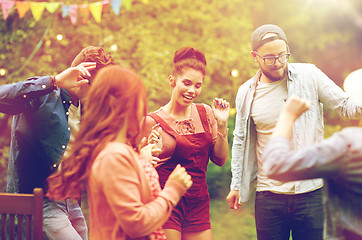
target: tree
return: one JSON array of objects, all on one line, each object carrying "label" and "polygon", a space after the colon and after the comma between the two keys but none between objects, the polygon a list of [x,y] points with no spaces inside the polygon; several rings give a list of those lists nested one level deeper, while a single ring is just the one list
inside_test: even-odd
[{"label": "tree", "polygon": [[[55,74],[68,67],[76,54],[84,47],[90,45],[101,46],[110,51],[117,62],[133,69],[141,75],[148,91],[149,107],[150,111],[157,109],[168,100],[170,93],[167,79],[172,67],[172,60],[174,53],[178,48],[188,45],[203,50],[208,62],[207,75],[205,81],[204,90],[197,101],[210,103],[215,96],[223,97],[232,103],[235,93],[235,88],[251,75],[252,60],[249,56],[249,42],[252,25],[249,7],[252,3],[246,0],[232,0],[226,1],[212,0],[204,1],[176,0],[174,1],[152,1],[148,4],[138,1],[133,1],[131,12],[122,7],[118,17],[109,6],[103,11],[101,23],[97,24],[93,19],[89,19],[86,25],[79,23],[73,26],[68,18],[63,18],[59,9],[54,15],[44,11],[42,21],[36,22],[29,13],[21,20],[16,12],[11,14],[6,21],[0,21],[0,27],[2,34],[0,49],[0,68],[7,69],[7,74],[0,77],[0,83],[10,83],[23,80],[28,77]],[[234,79],[229,76],[232,68],[239,68],[239,77]],[[77,0],[71,4],[79,4],[85,2]],[[8,141],[4,141],[3,148],[8,147]],[[56,39],[60,33],[62,40]],[[0,157],[2,163],[7,160]]]}]

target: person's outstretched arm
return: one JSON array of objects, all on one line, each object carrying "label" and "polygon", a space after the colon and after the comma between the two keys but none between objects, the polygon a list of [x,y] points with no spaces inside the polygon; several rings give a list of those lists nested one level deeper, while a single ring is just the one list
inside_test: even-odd
[{"label": "person's outstretched arm", "polygon": [[59,87],[60,88],[69,89],[74,87],[78,87],[85,84],[88,84],[88,80],[84,79],[84,80],[79,76],[83,76],[86,78],[90,76],[89,70],[93,69],[96,67],[95,63],[90,62],[88,63],[83,63],[75,67],[68,68],[59,74],[55,76],[33,77],[23,81],[12,84],[0,85],[0,112],[7,114],[15,115],[20,113],[24,111],[28,103],[33,100],[39,97],[46,95],[50,93]]},{"label": "person's outstretched arm", "polygon": [[344,140],[337,135],[321,143],[309,147],[301,151],[296,152],[291,149],[290,137],[292,133],[294,122],[299,116],[309,109],[309,101],[301,99],[295,96],[291,96],[288,100],[282,110],[273,133],[272,139],[268,143],[263,154],[263,166],[265,170],[271,178],[283,181],[299,180],[324,177],[330,177],[334,174],[338,174],[339,169],[338,164],[339,160],[348,149],[348,147]]}]

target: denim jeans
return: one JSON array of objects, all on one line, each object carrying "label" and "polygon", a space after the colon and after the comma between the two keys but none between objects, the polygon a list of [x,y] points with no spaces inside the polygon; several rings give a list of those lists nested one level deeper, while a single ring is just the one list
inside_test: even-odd
[{"label": "denim jeans", "polygon": [[319,189],[314,191],[305,193],[292,195],[278,194],[267,191],[256,192],[255,207],[255,217],[257,232],[257,236],[258,240],[288,240],[291,232],[293,240],[322,240],[323,238],[324,215],[323,211],[322,190]]},{"label": "denim jeans", "polygon": [[83,240],[87,239],[88,231],[85,219],[78,202],[70,200],[62,201],[51,201],[48,199],[44,199],[43,212],[43,230],[45,233],[44,239],[57,240]]}]

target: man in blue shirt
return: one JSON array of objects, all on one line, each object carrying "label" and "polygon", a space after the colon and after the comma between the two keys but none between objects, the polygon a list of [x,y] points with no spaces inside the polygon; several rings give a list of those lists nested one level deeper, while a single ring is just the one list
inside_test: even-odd
[{"label": "man in blue shirt", "polygon": [[[65,151],[71,135],[71,129],[68,123],[69,109],[72,104],[77,106],[87,92],[96,72],[103,67],[114,63],[113,58],[100,47],[87,47],[81,51],[73,61],[72,66],[56,76],[34,77],[18,83],[0,86],[0,112],[14,115],[11,127],[11,143],[9,155],[8,169],[7,192],[18,193],[31,193],[35,187],[41,187],[46,191],[47,186],[46,181],[47,177],[58,169],[59,162]],[[50,239],[87,239],[87,229],[83,214],[78,203],[74,201],[58,202],[52,202],[45,198],[44,207],[43,230]]]}]

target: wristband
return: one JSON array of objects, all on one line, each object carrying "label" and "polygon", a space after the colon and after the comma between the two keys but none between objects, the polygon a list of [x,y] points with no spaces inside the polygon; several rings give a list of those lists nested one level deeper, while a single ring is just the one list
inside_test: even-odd
[{"label": "wristband", "polygon": [[224,133],[220,133],[218,130],[217,134],[224,140],[227,140],[227,137],[229,129],[228,127]]},{"label": "wristband", "polygon": [[55,76],[50,75],[49,78],[50,78],[50,82],[53,87],[55,87],[55,89],[58,89],[58,86],[56,84]]}]

